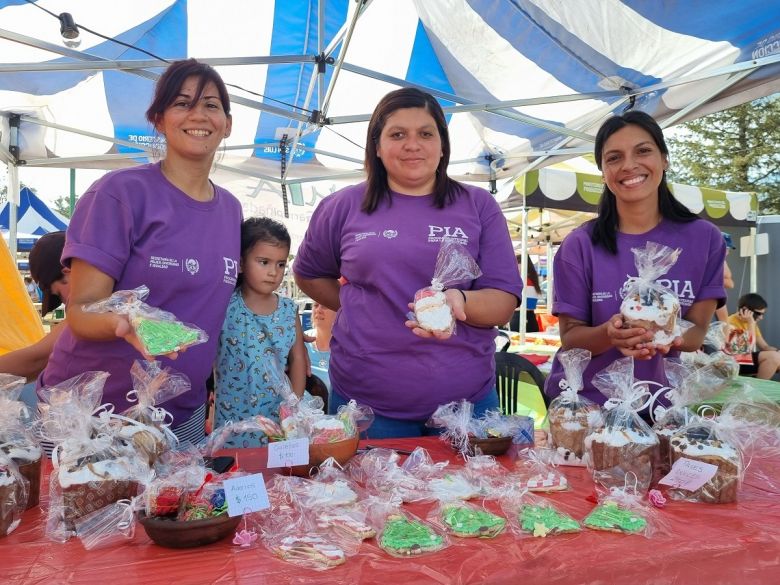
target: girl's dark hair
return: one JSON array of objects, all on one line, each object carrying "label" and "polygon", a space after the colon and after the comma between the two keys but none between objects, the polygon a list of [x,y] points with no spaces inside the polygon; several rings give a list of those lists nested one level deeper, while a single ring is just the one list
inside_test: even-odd
[{"label": "girl's dark hair", "polygon": [[[651,137],[663,155],[668,159],[669,151],[665,141],[662,129],[652,117],[644,112],[631,110],[621,115],[614,116],[606,120],[599,129],[595,141],[595,157],[598,168],[602,171],[602,155],[606,141],[614,134],[626,126],[633,125],[645,130]],[[591,240],[594,245],[602,245],[613,254],[617,254],[617,233],[619,221],[615,196],[605,183],[598,207],[598,217],[591,222]],[[699,217],[674,197],[668,185],[665,170],[658,190],[658,207],[661,217],[679,222],[691,222]]]},{"label": "girl's dark hair", "polygon": [[[262,242],[279,247],[286,247],[289,253],[291,246],[291,238],[287,229],[284,224],[270,218],[264,217],[255,217],[244,220],[241,227],[241,259],[244,260],[246,256],[257,243]],[[243,276],[240,272],[236,283],[236,287],[240,286],[243,280]]]},{"label": "girl's dark hair", "polygon": [[441,140],[442,154],[436,172],[434,188],[434,207],[441,208],[454,201],[459,194],[466,193],[465,188],[458,182],[448,177],[447,172],[450,155],[450,146],[448,129],[444,113],[438,101],[430,94],[415,88],[403,88],[389,93],[382,98],[374,110],[368,126],[364,164],[367,174],[367,185],[366,192],[362,205],[362,210],[369,214],[374,212],[383,200],[391,205],[390,191],[386,169],[377,153],[379,141],[387,120],[396,110],[410,108],[422,108],[431,115],[435,122]]},{"label": "girl's dark hair", "polygon": [[155,127],[165,111],[179,96],[182,86],[188,77],[194,76],[199,79],[195,94],[189,107],[194,106],[202,96],[204,88],[209,82],[213,82],[217,89],[225,115],[230,116],[230,102],[227,89],[220,75],[210,66],[191,58],[172,62],[158,80],[156,86],[153,100],[146,112],[146,118]]}]

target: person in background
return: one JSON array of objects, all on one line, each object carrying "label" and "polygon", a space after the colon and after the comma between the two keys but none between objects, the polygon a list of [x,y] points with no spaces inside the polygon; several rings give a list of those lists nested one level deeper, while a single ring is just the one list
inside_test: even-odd
[{"label": "person in background", "polygon": [[147,358],[125,314],[84,312],[84,305],[108,298],[113,292],[149,286],[148,304],[170,312],[183,322],[195,324],[209,335],[209,340],[182,353],[156,357],[163,365],[183,374],[191,381],[191,390],[163,404],[173,417],[172,429],[179,439],[196,443],[205,436],[206,382],[214,362],[219,335],[230,296],[235,287],[240,251],[241,204],[233,195],[208,180],[216,152],[231,130],[230,101],[224,82],[212,67],[191,59],[171,63],[157,82],[153,99],[146,113],[148,121],[165,140],[164,158],[159,162],[113,171],[100,178],[80,197],[70,222],[62,258],[63,265],[70,268],[70,296],[66,328],[56,342],[47,365],[38,380],[39,387],[56,384],[87,371],[109,371],[102,401],[114,404],[117,413],[130,407],[126,394],[131,390],[130,368],[135,360]]},{"label": "person in background", "polygon": [[780,371],[780,351],[775,347],[767,343],[761,333],[758,322],[764,318],[768,307],[767,303],[762,296],[756,293],[748,293],[739,298],[738,305],[738,311],[728,317],[729,335],[725,350],[732,355],[739,364],[741,375],[755,375],[756,378],[769,380]]},{"label": "person in background", "polygon": [[[535,312],[539,297],[542,292],[538,274],[534,265],[530,258],[531,257],[527,257],[527,276],[525,284],[526,292],[526,332],[539,332],[539,327]],[[511,331],[519,331],[519,312],[516,310],[513,315],[509,327]],[[522,260],[522,256],[517,256],[518,265]]]},{"label": "person in background", "polygon": [[[350,399],[373,409],[376,418],[368,433],[372,438],[418,436],[435,432],[424,425],[439,405],[462,399],[472,401],[476,415],[499,407],[495,384],[495,327],[508,322],[523,290],[506,224],[498,205],[488,191],[454,181],[446,174],[451,150],[444,111],[433,96],[412,87],[392,91],[380,100],[369,122],[365,156],[366,182],[345,188],[325,198],[315,210],[293,266],[297,284],[310,298],[338,312],[333,331],[329,372],[332,390],[329,411],[335,412]],[[457,322],[457,333],[446,339],[438,338],[405,320],[416,291],[430,285],[441,243],[445,235],[458,239],[482,268],[482,276],[444,292]],[[341,286],[338,278],[343,275],[349,281]]]},{"label": "person in background", "polygon": [[[279,407],[284,396],[279,393],[280,373],[286,369],[294,393],[299,397],[303,395],[306,379],[306,352],[296,305],[293,300],[276,292],[283,280],[291,245],[291,238],[284,225],[269,218],[249,218],[243,224],[241,230],[241,256],[240,273],[236,288],[231,297],[220,336],[215,372],[215,426],[220,427],[231,421],[236,421],[261,415],[279,422]],[[231,438],[226,445],[240,447],[255,447],[267,444],[268,437],[264,434],[252,432]]]},{"label": "person in background", "polygon": [[26,290],[32,302],[39,302],[38,287],[35,285],[31,276],[25,276],[24,281]]},{"label": "person in background", "polygon": [[[32,277],[42,289],[42,303],[41,314],[45,315],[69,300],[70,292],[69,268],[63,267],[59,262],[65,243],[65,232],[60,231],[47,234],[38,239],[31,250],[28,260]],[[55,343],[67,326],[67,320],[53,325],[49,333],[32,345],[0,356],[0,372],[23,376],[29,381],[36,379],[46,366]],[[25,389],[24,396],[29,398],[24,401],[32,405],[37,401],[33,393]]]},{"label": "person in background", "polygon": [[[679,350],[694,351],[700,348],[716,307],[725,303],[723,280],[725,244],[720,232],[713,224],[699,218],[674,198],[667,184],[668,150],[661,128],[652,117],[642,111],[630,111],[607,119],[596,133],[595,160],[603,174],[604,186],[596,218],[574,230],[565,238],[554,259],[554,284],[552,312],[559,316],[562,349],[581,348],[591,351],[593,357],[583,375],[582,395],[602,405],[606,399],[592,383],[592,376],[623,356],[634,357],[634,378],[666,384],[663,355],[676,356]],[[643,248],[650,241],[681,250],[678,260],[658,281],[678,294],[683,318],[694,325],[667,347],[653,344],[653,332],[637,327],[625,328],[620,313],[622,291],[628,276],[637,275],[632,248]],[[559,383],[565,373],[556,355],[544,390],[551,398],[562,392]]]},{"label": "person in background", "polygon": [[336,312],[315,301],[312,308],[312,319],[313,329],[309,331],[315,338],[311,341],[305,343],[311,365],[311,373],[321,379],[326,386],[330,395],[331,388],[329,376],[330,348],[333,326],[336,316]]},{"label": "person in background", "polygon": [[[724,261],[724,288],[731,289],[735,286],[734,280],[726,258]],[[728,309],[727,305],[723,305],[716,310],[715,315],[716,319],[720,321],[726,322],[728,318]],[[729,250],[737,249],[734,245],[730,234],[723,232],[722,233],[726,247],[726,254],[728,257]]]}]

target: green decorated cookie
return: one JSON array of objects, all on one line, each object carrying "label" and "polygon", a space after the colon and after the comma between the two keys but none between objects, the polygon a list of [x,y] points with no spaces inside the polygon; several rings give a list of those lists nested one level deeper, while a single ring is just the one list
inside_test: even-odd
[{"label": "green decorated cookie", "polygon": [[591,529],[628,533],[639,533],[645,530],[647,525],[647,521],[634,511],[628,509],[620,506],[614,502],[605,502],[595,508],[584,520],[584,525]]},{"label": "green decorated cookie", "polygon": [[548,506],[534,505],[523,505],[519,514],[519,520],[523,531],[530,533],[534,536],[544,537],[548,534],[556,534],[561,533],[576,532],[580,530],[579,523],[567,515],[563,514]]},{"label": "green decorated cookie", "polygon": [[449,505],[442,509],[442,518],[444,522],[456,536],[465,537],[493,538],[502,532],[506,523],[505,519],[484,510],[475,509],[467,506]]},{"label": "green decorated cookie", "polygon": [[134,319],[133,324],[137,335],[146,349],[147,353],[152,356],[162,355],[178,351],[184,347],[191,345],[199,341],[199,331],[178,322],[153,319],[141,317]]},{"label": "green decorated cookie", "polygon": [[388,518],[381,536],[379,545],[389,553],[401,556],[411,556],[441,549],[444,545],[444,539],[430,527],[418,521],[408,519],[400,515],[393,515]]}]

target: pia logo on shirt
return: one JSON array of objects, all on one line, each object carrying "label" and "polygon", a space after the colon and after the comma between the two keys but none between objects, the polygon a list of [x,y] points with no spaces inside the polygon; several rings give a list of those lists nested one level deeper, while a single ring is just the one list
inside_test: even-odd
[{"label": "pia logo on shirt", "polygon": [[185,260],[185,267],[188,272],[192,275],[194,275],[199,272],[199,263],[197,259],[189,258]]},{"label": "pia logo on shirt", "polygon": [[469,237],[461,227],[454,226],[441,226],[429,225],[428,242],[439,242],[446,238],[447,239],[451,239],[461,244],[468,245]]}]

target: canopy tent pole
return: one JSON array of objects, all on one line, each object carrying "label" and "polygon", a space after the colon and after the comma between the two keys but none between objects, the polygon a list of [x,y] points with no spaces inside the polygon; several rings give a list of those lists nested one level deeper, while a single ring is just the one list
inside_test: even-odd
[{"label": "canopy tent pole", "polygon": [[523,205],[521,235],[521,248],[522,252],[521,267],[522,291],[521,298],[519,322],[520,343],[521,347],[525,344],[527,327],[526,318],[527,296],[527,279],[528,275],[527,271],[528,255],[528,209],[526,205],[526,197],[524,193],[522,203]]},{"label": "canopy tent pole", "polygon": [[7,165],[8,171],[8,196],[9,218],[9,248],[14,265],[17,266],[17,258],[18,244],[17,240],[18,224],[18,207],[20,204],[20,187],[17,163],[19,159],[19,129],[21,116],[17,114],[12,114],[9,118],[9,150],[11,157]]}]

